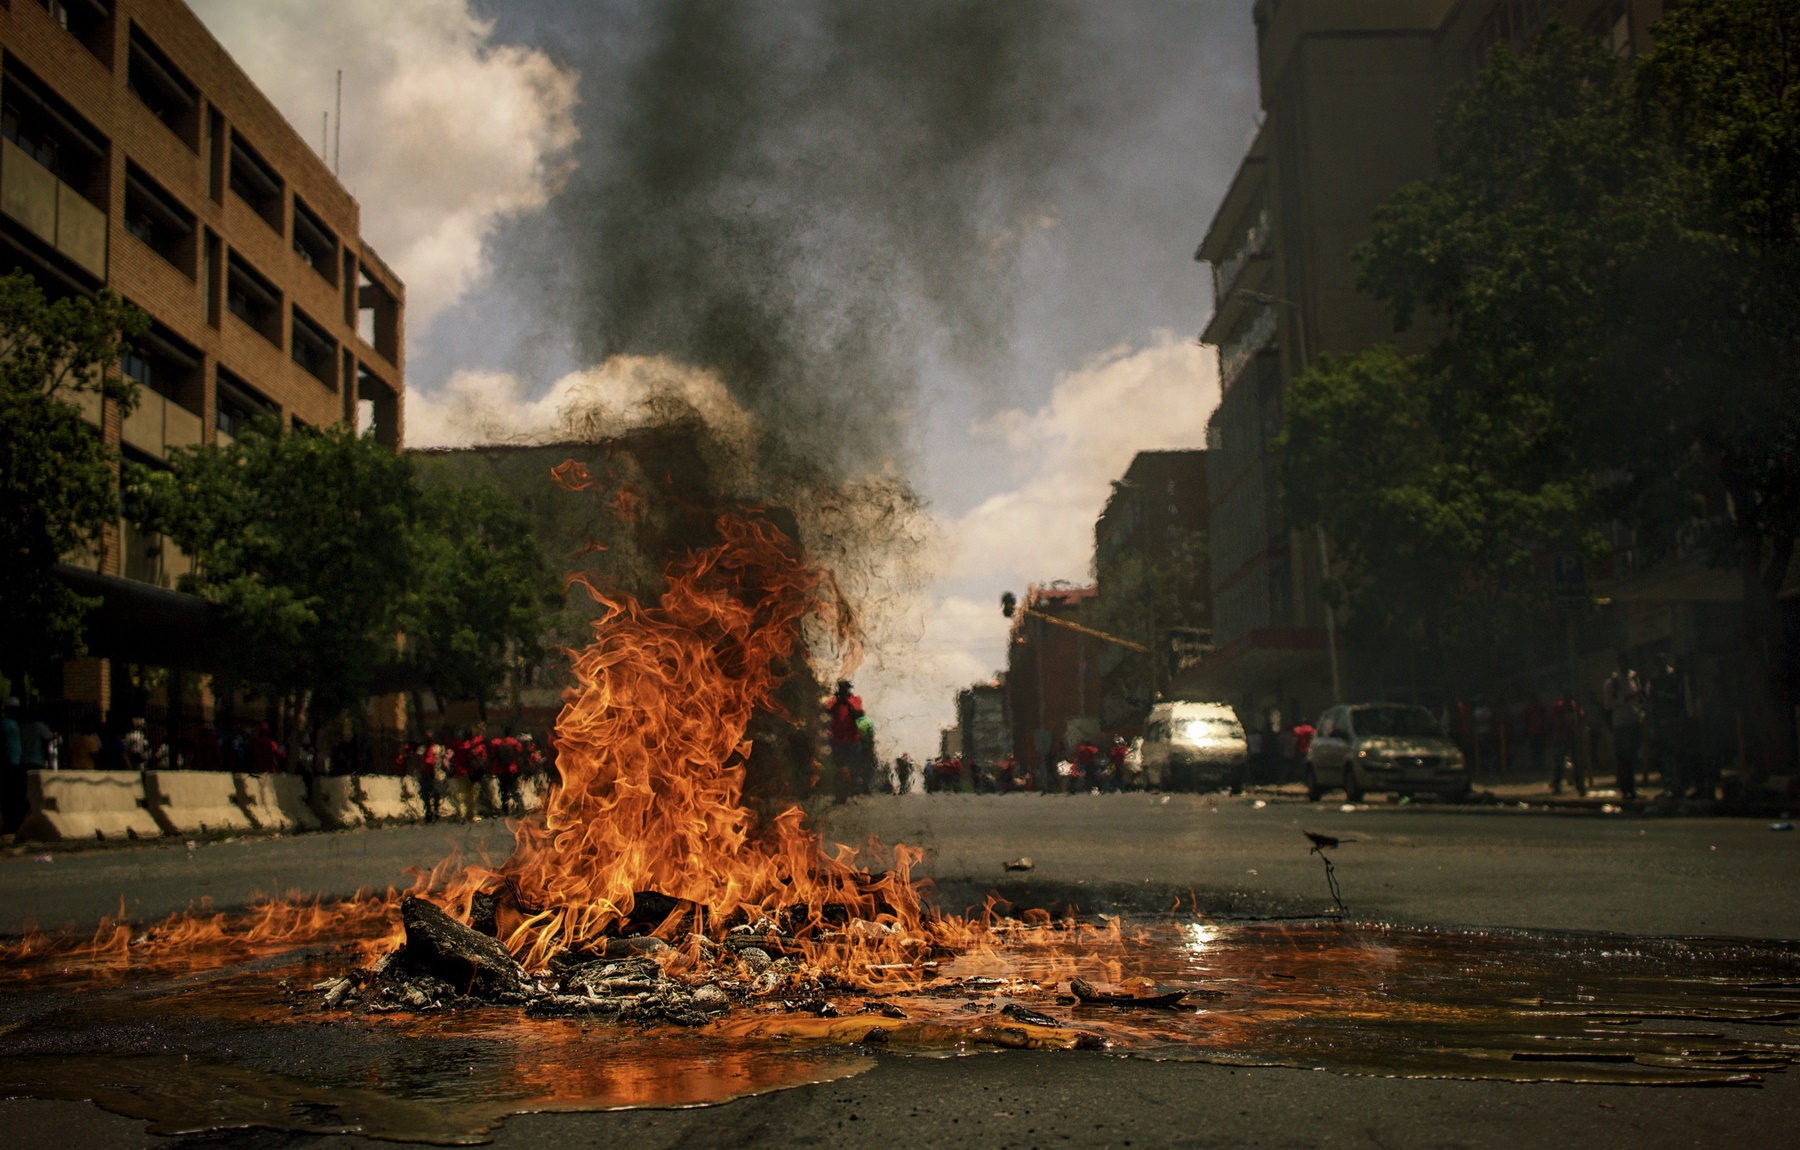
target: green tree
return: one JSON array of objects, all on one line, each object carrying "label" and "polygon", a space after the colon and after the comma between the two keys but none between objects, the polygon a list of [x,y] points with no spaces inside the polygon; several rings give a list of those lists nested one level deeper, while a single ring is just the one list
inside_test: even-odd
[{"label": "green tree", "polygon": [[49,302],[31,278],[17,271],[0,279],[0,558],[0,628],[7,637],[0,659],[8,673],[29,672],[83,651],[83,617],[93,602],[76,595],[56,578],[53,567],[75,553],[100,551],[105,528],[117,521],[119,503],[115,453],[82,414],[82,397],[111,400],[128,412],[138,393],[133,382],[109,371],[131,339],[145,331],[149,317],[104,290],[96,299],[70,298]]},{"label": "green tree", "polygon": [[[1434,314],[1446,334],[1411,365],[1374,353],[1358,365],[1336,360],[1296,384],[1288,415],[1289,512],[1298,523],[1328,522],[1362,568],[1365,598],[1380,587],[1390,603],[1405,603],[1403,572],[1380,571],[1378,515],[1404,487],[1385,466],[1363,515],[1347,513],[1360,494],[1327,486],[1328,469],[1347,466],[1354,433],[1319,420],[1378,417],[1377,394],[1418,437],[1382,446],[1444,484],[1402,527],[1409,543],[1448,548],[1463,564],[1439,596],[1464,602],[1503,587],[1527,547],[1588,542],[1609,523],[1640,565],[1713,534],[1716,558],[1744,572],[1746,683],[1759,763],[1791,756],[1791,729],[1781,719],[1775,600],[1800,524],[1800,413],[1793,404],[1800,362],[1800,192],[1796,192],[1800,8],[1788,0],[1692,0],[1656,26],[1657,52],[1640,62],[1617,57],[1592,39],[1554,23],[1523,57],[1498,47],[1477,77],[1448,101],[1439,121],[1440,174],[1403,189],[1376,214],[1371,242],[1359,252],[1364,288],[1386,302],[1403,330],[1421,310]],[[1444,520],[1429,504],[1462,512]]]},{"label": "green tree", "polygon": [[[1507,663],[1535,633],[1520,622],[1545,622],[1549,605],[1536,570],[1535,555],[1548,546],[1580,546],[1585,489],[1579,472],[1546,475],[1533,458],[1540,445],[1530,435],[1497,433],[1493,394],[1474,396],[1455,386],[1453,372],[1432,367],[1429,357],[1405,357],[1387,345],[1352,356],[1324,356],[1294,383],[1286,399],[1284,432],[1278,443],[1287,514],[1297,524],[1322,526],[1333,543],[1334,576],[1327,597],[1350,608],[1345,641],[1387,679],[1424,678],[1465,691],[1501,686]],[[1515,408],[1526,405],[1527,395],[1503,396]],[[1408,651],[1404,666],[1393,656]]]},{"label": "green tree", "polygon": [[426,487],[414,536],[414,577],[403,615],[406,662],[441,701],[475,699],[485,720],[487,702],[511,671],[539,659],[547,609],[559,601],[551,571],[524,511],[495,487],[481,484],[466,486],[445,485]]},{"label": "green tree", "polygon": [[222,606],[233,630],[234,676],[303,702],[316,732],[324,722],[357,710],[370,691],[376,671],[395,662],[403,603],[413,574],[413,534],[420,501],[409,460],[344,426],[283,434],[273,421],[264,421],[227,446],[205,445],[171,452],[168,470],[133,469],[130,505],[135,518],[169,536],[195,563],[181,586]]}]

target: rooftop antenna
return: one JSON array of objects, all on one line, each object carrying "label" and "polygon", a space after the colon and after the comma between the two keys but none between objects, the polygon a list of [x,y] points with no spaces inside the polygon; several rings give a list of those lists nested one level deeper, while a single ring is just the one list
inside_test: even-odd
[{"label": "rooftop antenna", "polygon": [[321,141],[321,161],[328,159],[329,155],[329,126],[330,112],[322,112]]},{"label": "rooftop antenna", "polygon": [[342,104],[342,85],[343,73],[342,69],[338,69],[336,75],[336,114],[333,150],[333,166],[334,176],[341,178],[341,126]]}]

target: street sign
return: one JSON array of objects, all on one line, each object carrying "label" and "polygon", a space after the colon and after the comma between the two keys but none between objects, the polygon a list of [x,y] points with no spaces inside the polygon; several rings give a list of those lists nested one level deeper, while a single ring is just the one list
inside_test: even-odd
[{"label": "street sign", "polygon": [[1588,598],[1585,558],[1581,553],[1566,552],[1555,554],[1552,563],[1552,577],[1553,595],[1557,600],[1565,602],[1585,602]]}]

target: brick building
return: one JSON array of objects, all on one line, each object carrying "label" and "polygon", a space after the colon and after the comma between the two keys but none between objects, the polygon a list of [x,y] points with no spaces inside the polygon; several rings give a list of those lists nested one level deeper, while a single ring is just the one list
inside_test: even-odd
[{"label": "brick building", "polygon": [[1087,626],[1097,593],[1095,586],[1076,587],[1054,584],[1030,587],[1012,624],[1007,672],[1004,679],[1005,710],[1011,721],[1013,748],[1019,762],[1037,772],[1041,787],[1048,781],[1044,769],[1058,758],[1067,757],[1082,738],[1098,736],[1101,697],[1100,652],[1105,640],[1047,621],[1043,615]]},{"label": "brick building", "polygon": [[[141,404],[127,416],[95,399],[87,415],[126,457],[155,466],[175,447],[226,439],[258,415],[273,415],[290,427],[356,421],[396,450],[403,443],[404,285],[360,237],[359,205],[325,164],[180,0],[5,0],[0,3],[0,271],[23,269],[53,297],[113,291],[153,316],[153,326],[120,367],[141,384]],[[91,645],[103,657],[111,648],[135,660],[156,659],[119,619],[137,610],[192,611],[167,590],[186,564],[162,539],[120,524],[98,554],[78,558],[105,592],[112,621]],[[121,669],[102,657],[66,665],[62,694],[107,712]],[[172,646],[159,661],[179,671],[194,658]]]}]

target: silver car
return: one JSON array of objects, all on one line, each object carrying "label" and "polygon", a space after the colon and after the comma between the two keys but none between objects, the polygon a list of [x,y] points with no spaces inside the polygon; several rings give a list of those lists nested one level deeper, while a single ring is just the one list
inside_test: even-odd
[{"label": "silver car", "polygon": [[1334,707],[1322,714],[1307,760],[1308,799],[1316,801],[1328,790],[1342,787],[1348,801],[1359,802],[1367,792],[1430,793],[1455,802],[1467,798],[1472,784],[1462,751],[1446,737],[1436,717],[1423,707],[1405,704],[1373,703]]}]

